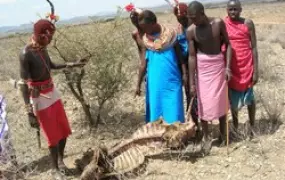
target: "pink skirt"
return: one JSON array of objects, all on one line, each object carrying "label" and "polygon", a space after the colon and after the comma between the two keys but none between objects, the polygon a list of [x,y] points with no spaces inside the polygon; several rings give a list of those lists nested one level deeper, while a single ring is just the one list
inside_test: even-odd
[{"label": "pink skirt", "polygon": [[209,121],[216,120],[221,117],[227,114],[229,108],[229,104],[227,92],[228,88],[225,76],[225,66],[224,57],[222,53],[215,55],[207,55],[199,52],[197,55],[197,87],[198,109],[198,115],[201,120]]}]

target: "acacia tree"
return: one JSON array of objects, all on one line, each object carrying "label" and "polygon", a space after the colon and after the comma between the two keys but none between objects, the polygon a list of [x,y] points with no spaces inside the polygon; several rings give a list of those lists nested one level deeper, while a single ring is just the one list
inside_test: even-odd
[{"label": "acacia tree", "polygon": [[92,89],[91,96],[95,98],[97,102],[98,106],[98,111],[96,120],[97,124],[100,120],[101,111],[104,107],[107,102],[114,99],[118,94],[120,92],[126,87],[130,77],[128,68],[129,60],[133,59],[130,47],[131,45],[129,39],[125,36],[129,36],[127,28],[123,20],[116,20],[111,23],[108,23],[99,25],[95,22],[93,22],[94,26],[92,35],[96,33],[96,32],[100,32],[96,38],[97,44],[94,48],[94,58],[91,59],[90,66],[88,66],[88,70],[89,76],[88,80],[89,88]]},{"label": "acacia tree", "polygon": [[[52,54],[58,59],[68,62],[81,61],[83,60],[88,62],[84,68],[70,69],[65,69],[64,72],[68,87],[74,96],[80,103],[91,127],[97,126],[101,118],[101,111],[106,103],[115,99],[117,94],[122,91],[129,81],[128,80],[128,61],[132,58],[131,47],[129,36],[129,30],[128,25],[124,19],[118,17],[111,21],[107,22],[96,22],[92,20],[92,23],[85,25],[60,28],[54,40]],[[90,112],[90,103],[94,103],[94,100],[98,106],[98,111],[95,119]]]},{"label": "acacia tree", "polygon": [[[84,61],[88,61],[93,56],[92,53],[78,42],[70,39],[65,34],[60,31],[59,30],[59,34],[54,40],[53,47],[59,58],[66,62]],[[94,121],[90,111],[90,106],[86,100],[82,88],[82,80],[85,74],[85,69],[83,68],[79,68],[79,72],[73,69],[64,69],[63,72],[65,76],[66,82],[69,88],[73,95],[80,103],[86,116],[87,121],[89,122],[90,126],[94,126]],[[75,48],[79,46],[82,50],[83,49],[84,54],[79,54],[79,48]],[[64,41],[69,41],[69,43],[68,43]],[[62,42],[64,43],[66,44],[62,44]],[[76,49],[78,50],[73,50]],[[73,54],[76,53],[78,54]]]}]

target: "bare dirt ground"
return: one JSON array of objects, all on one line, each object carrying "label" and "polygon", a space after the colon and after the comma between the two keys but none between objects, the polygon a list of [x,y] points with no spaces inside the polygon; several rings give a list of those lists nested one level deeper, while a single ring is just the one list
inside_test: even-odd
[{"label": "bare dirt ground", "polygon": [[[260,81],[256,88],[257,107],[256,138],[250,141],[246,139],[230,144],[229,150],[230,154],[227,156],[227,148],[213,147],[210,155],[205,157],[184,157],[173,155],[162,158],[150,159],[144,172],[135,177],[125,178],[128,179],[141,180],[160,179],[164,180],[173,179],[185,180],[192,179],[232,179],[237,180],[254,179],[258,180],[269,179],[283,180],[285,176],[285,136],[284,115],[275,123],[273,118],[268,116],[267,109],[272,114],[283,110],[284,100],[285,81],[284,77],[285,55],[285,12],[284,14],[285,3],[272,3],[270,4],[259,4],[245,5],[243,11],[244,16],[251,19],[255,22],[258,40],[258,46],[260,61]],[[144,97],[133,99],[133,90],[131,89],[122,94],[118,102],[112,110],[106,110],[103,114],[104,124],[99,125],[98,130],[91,135],[81,121],[84,117],[81,111],[80,106],[68,91],[62,91],[62,98],[65,104],[66,111],[71,123],[73,134],[68,140],[67,145],[65,162],[70,168],[74,168],[74,161],[86,148],[98,145],[100,143],[108,146],[117,142],[122,138],[128,136],[141,125],[144,123]],[[22,179],[33,180],[47,180],[51,179],[49,172],[49,165],[48,150],[46,147],[45,141],[42,137],[42,148],[40,151],[37,146],[36,132],[28,126],[28,122],[24,114],[22,99],[11,86],[7,81],[1,81],[1,91],[5,96],[8,102],[8,114],[9,124],[11,128],[12,139],[17,153],[17,159],[21,165],[29,165],[29,168]],[[225,17],[225,8],[205,10],[207,15],[212,16]],[[241,123],[240,128],[242,132],[247,125],[248,118],[245,107],[240,114]],[[175,23],[174,15],[161,15],[158,20],[168,23]],[[73,180],[78,179],[78,175],[74,176],[69,176],[68,179]],[[94,107],[94,115],[96,112],[96,107]]]}]

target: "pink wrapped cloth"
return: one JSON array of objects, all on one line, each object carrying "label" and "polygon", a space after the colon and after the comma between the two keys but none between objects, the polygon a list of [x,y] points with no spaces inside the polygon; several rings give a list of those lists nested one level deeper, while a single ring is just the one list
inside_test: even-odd
[{"label": "pink wrapped cloth", "polygon": [[221,53],[217,55],[209,55],[198,52],[197,55],[197,86],[198,108],[198,114],[199,118],[206,121],[210,121],[215,120],[223,116],[228,112],[228,108],[227,83],[225,77],[225,63],[223,54]]}]

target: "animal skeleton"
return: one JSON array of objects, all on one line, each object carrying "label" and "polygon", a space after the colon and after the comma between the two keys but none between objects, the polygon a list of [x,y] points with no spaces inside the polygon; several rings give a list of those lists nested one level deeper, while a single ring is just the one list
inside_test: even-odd
[{"label": "animal skeleton", "polygon": [[121,175],[126,173],[131,172],[142,166],[145,162],[146,157],[160,154],[169,149],[178,148],[184,148],[190,138],[194,136],[195,132],[194,124],[191,118],[188,117],[190,120],[184,123],[177,123],[170,125],[164,124],[162,120],[151,123],[144,125],[134,132],[129,139],[126,139],[110,148],[106,149],[101,147],[94,149],[95,150],[90,149],[85,153],[81,159],[76,160],[76,165],[79,170],[83,171],[81,176],[81,180],[97,180],[116,175]]}]

